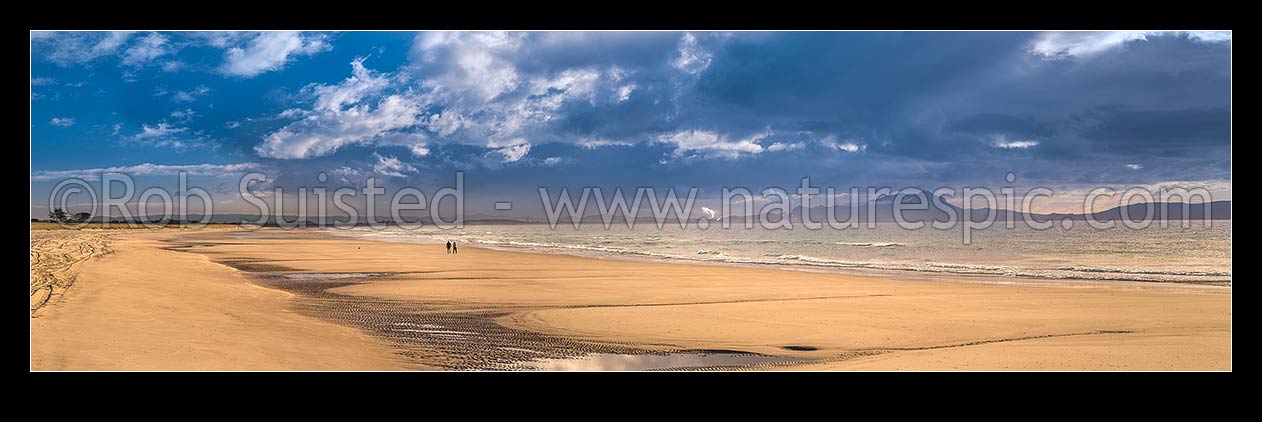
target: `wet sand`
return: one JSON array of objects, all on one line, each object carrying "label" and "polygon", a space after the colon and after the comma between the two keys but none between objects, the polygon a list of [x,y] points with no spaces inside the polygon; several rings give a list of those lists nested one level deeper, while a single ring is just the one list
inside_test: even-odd
[{"label": "wet sand", "polygon": [[1165,285],[1160,283],[996,284],[896,281],[888,278],[688,264],[618,261],[461,247],[459,255],[444,254],[443,246],[365,241],[305,231],[260,230],[249,232],[149,233],[116,235],[113,254],[86,262],[75,288],[32,318],[32,365],[33,369],[657,369],[677,365],[731,369],[846,370],[1172,369],[1230,370],[1230,287]]}]

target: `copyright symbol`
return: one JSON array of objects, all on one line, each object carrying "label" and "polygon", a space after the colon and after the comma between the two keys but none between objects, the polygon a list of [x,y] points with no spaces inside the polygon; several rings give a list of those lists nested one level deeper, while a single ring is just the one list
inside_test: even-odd
[{"label": "copyright symbol", "polygon": [[[69,197],[76,194],[85,193],[90,197],[91,208],[89,212],[95,216],[96,206],[98,200],[97,194],[90,184],[83,180],[78,178],[72,178],[61,181],[51,190],[49,198],[49,211],[59,209],[64,210],[68,210],[68,206]],[[66,220],[55,221],[64,227],[82,227],[87,222],[74,222]],[[68,211],[64,211],[68,214],[72,214]]]}]

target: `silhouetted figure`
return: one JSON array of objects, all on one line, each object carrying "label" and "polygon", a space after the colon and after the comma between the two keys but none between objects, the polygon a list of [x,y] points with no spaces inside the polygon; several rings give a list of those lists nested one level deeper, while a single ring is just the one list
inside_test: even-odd
[{"label": "silhouetted figure", "polygon": [[458,248],[456,243],[454,241],[452,244],[452,253],[454,254],[458,254]]},{"label": "silhouetted figure", "polygon": [[451,241],[447,241],[446,244],[446,253],[451,254],[452,252],[453,247],[453,243]]}]

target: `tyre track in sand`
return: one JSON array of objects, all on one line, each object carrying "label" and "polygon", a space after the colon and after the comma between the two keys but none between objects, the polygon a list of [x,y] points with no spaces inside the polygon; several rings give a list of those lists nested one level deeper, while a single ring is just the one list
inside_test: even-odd
[{"label": "tyre track in sand", "polygon": [[30,310],[32,317],[55,297],[62,295],[78,278],[80,264],[89,260],[110,253],[110,240],[107,234],[97,232],[70,230],[31,231],[30,248]]}]

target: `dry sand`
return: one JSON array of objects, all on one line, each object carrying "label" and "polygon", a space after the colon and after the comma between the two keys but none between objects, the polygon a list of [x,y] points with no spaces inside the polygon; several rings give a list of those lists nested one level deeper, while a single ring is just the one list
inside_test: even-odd
[{"label": "dry sand", "polygon": [[30,309],[33,314],[49,301],[64,293],[77,279],[81,264],[91,259],[108,253],[110,244],[108,236],[94,231],[45,230],[31,231],[30,248]]},{"label": "dry sand", "polygon": [[759,369],[1061,370],[1066,369],[1231,370],[1231,287],[1130,283],[1075,283],[1008,285],[899,281],[877,277],[809,273],[774,269],[603,260],[462,247],[459,255],[444,254],[443,246],[376,242],[299,231],[261,230],[252,232],[153,233],[117,235],[114,253],[85,263],[75,288],[32,320],[32,366],[36,369],[358,369],[362,368],[519,369],[532,358],[562,358],[590,353],[656,353],[686,350],[730,350],[809,359],[805,363],[762,365]]},{"label": "dry sand", "polygon": [[[288,308],[290,294],[253,285],[238,271],[209,261],[205,256],[162,249],[171,245],[161,241],[188,234],[182,231],[155,231],[120,234],[109,233],[111,253],[79,266],[78,282],[39,311],[33,311],[31,322],[31,370],[238,370],[397,369],[410,368],[389,351],[384,342],[353,329],[293,313]],[[65,231],[59,234],[70,237],[104,234]]]}]

